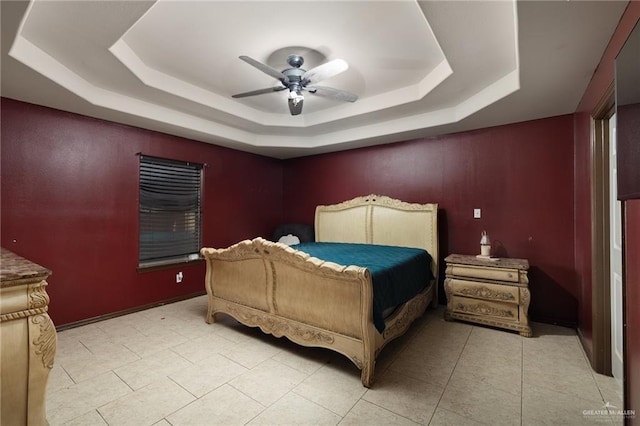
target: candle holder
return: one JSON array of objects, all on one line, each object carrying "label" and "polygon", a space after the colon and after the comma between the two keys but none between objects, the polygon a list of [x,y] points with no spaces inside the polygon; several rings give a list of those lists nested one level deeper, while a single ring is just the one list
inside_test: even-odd
[{"label": "candle holder", "polygon": [[481,235],[480,246],[481,251],[480,252],[480,256],[489,258],[491,255],[491,243],[486,231],[483,230]]}]

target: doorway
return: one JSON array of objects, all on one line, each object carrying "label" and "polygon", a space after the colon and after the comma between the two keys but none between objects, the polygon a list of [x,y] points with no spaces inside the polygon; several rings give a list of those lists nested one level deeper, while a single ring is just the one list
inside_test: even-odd
[{"label": "doorway", "polygon": [[591,363],[594,370],[598,373],[618,378],[622,387],[623,367],[623,305],[622,282],[622,218],[621,205],[617,198],[616,153],[616,143],[615,139],[616,129],[614,88],[612,83],[601,102],[594,111],[593,118],[592,169],[593,173],[592,186],[592,311],[593,348]]}]

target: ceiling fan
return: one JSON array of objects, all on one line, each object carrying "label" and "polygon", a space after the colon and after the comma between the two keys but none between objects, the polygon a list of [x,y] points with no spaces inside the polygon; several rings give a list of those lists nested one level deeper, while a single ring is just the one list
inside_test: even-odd
[{"label": "ceiling fan", "polygon": [[308,70],[301,69],[305,59],[299,55],[292,54],[287,57],[287,62],[291,67],[280,71],[247,56],[240,56],[239,58],[263,72],[279,80],[280,85],[273,87],[251,91],[233,95],[232,98],[240,98],[281,91],[289,88],[288,104],[291,115],[299,115],[302,111],[304,98],[302,90],[316,95],[348,102],[354,102],[358,99],[355,94],[342,90],[324,86],[314,86],[317,82],[334,76],[348,69],[348,65],[343,59],[336,59]]}]

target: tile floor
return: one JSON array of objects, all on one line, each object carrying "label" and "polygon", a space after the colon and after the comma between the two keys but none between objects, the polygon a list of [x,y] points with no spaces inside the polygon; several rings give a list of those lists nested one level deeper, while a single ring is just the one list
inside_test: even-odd
[{"label": "tile floor", "polygon": [[408,333],[385,348],[378,359],[375,384],[370,390],[361,386],[359,370],[344,357],[327,350],[301,347],[239,324],[229,317],[221,315],[218,323],[205,324],[206,296],[195,298],[80,327],[59,332],[57,355],[48,386],[47,412],[50,425],[223,425],[382,424],[416,425],[545,425],[622,424],[622,419],[596,414],[584,414],[585,410],[602,410],[606,403],[621,407],[621,392],[612,378],[595,374],[590,368],[574,330],[542,324],[533,324],[534,337],[526,339],[516,334],[442,319],[443,309],[430,310],[414,324]]}]

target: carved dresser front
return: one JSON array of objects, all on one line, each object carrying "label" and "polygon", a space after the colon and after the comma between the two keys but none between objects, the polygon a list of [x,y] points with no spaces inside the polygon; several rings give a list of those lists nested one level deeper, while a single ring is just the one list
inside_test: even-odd
[{"label": "carved dresser front", "polygon": [[446,276],[444,286],[447,299],[447,307],[445,313],[445,320],[457,319],[517,331],[523,336],[531,338],[532,332],[528,319],[528,310],[531,298],[528,286],[528,273],[529,265],[527,260],[503,258],[495,259],[484,259],[473,256],[452,254],[445,258],[446,266]]},{"label": "carved dresser front", "polygon": [[57,341],[56,330],[47,313],[49,300],[45,289],[47,285],[46,279],[51,274],[49,270],[2,248],[0,255],[0,345],[1,403],[0,425],[46,425],[46,387],[50,371],[53,365]]}]

